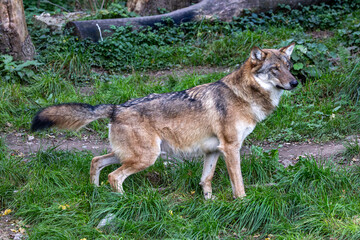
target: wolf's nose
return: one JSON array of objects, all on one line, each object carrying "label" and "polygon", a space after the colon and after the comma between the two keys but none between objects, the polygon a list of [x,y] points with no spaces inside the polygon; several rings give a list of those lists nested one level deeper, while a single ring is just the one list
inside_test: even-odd
[{"label": "wolf's nose", "polygon": [[293,79],[290,83],[290,85],[293,89],[294,88],[298,85],[298,81],[294,80]]}]

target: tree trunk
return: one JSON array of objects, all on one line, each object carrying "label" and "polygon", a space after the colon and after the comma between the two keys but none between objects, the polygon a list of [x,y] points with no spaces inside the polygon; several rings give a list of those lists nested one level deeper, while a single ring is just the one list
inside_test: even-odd
[{"label": "tree trunk", "polygon": [[0,54],[8,54],[14,57],[15,60],[22,60],[24,61],[33,59],[35,53],[35,49],[33,45],[27,28],[22,0],[0,0]]},{"label": "tree trunk", "polygon": [[[143,26],[148,26],[153,27],[157,23],[164,23],[164,19],[170,18],[177,24],[190,21],[197,21],[206,18],[210,19],[215,17],[222,21],[231,21],[235,17],[241,16],[242,13],[246,8],[256,12],[266,11],[277,8],[279,4],[287,4],[294,8],[298,7],[299,4],[306,5],[332,1],[330,0],[203,0],[200,2],[188,7],[184,8],[165,14],[151,16],[131,18],[97,20],[79,21],[73,21],[66,24],[65,28],[70,30],[73,34],[81,39],[89,38],[93,41],[98,41],[102,38],[112,34],[111,26],[124,26],[130,24],[136,28]],[[147,0],[138,0],[145,3]]]}]

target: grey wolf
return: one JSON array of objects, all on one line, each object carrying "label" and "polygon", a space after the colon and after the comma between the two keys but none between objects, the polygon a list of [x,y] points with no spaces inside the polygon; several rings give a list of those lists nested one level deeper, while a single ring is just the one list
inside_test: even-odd
[{"label": "grey wolf", "polygon": [[204,165],[200,183],[206,199],[212,198],[212,188],[211,183],[218,158],[222,153],[225,160],[232,187],[233,197],[246,197],[241,170],[239,151],[245,138],[254,130],[256,123],[265,119],[277,106],[284,90],[292,90],[299,84],[290,71],[292,66],[290,56],[294,48],[294,43],[279,49],[261,49],[255,46],[252,50],[249,57],[238,70],[231,73],[218,81],[197,86],[183,91],[159,94],[154,93],[142,98],[134,99],[119,105],[103,104],[95,106],[79,103],[70,103],[50,106],[37,113],[32,122],[32,130],[39,130],[51,127],[57,127],[63,129],[77,130],[89,123],[100,118],[110,118],[109,131],[109,138],[112,149],[111,153],[93,158],[91,163],[90,178],[92,183],[99,186],[99,175],[101,170],[108,165],[121,163],[120,167],[108,175],[109,182],[113,190],[123,194],[123,182],[129,176],[145,169],[154,164],[161,151],[203,154],[204,158]]}]

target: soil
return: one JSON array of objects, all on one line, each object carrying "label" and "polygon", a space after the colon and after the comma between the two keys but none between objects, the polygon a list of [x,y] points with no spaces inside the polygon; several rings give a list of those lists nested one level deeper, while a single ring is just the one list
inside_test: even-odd
[{"label": "soil", "polygon": [[91,151],[95,155],[99,155],[106,151],[111,151],[110,146],[107,140],[102,140],[96,135],[89,132],[86,134],[81,134],[81,137],[68,137],[65,133],[51,134],[46,134],[45,137],[35,137],[24,132],[20,133],[16,133],[2,134],[1,136],[4,140],[7,147],[11,150],[13,154],[26,157],[41,150],[45,151],[47,149],[51,148],[55,148],[59,150],[81,150],[79,151],[87,150]]},{"label": "soil", "polygon": [[229,73],[235,70],[231,67],[227,67],[203,66],[197,66],[195,67],[184,67],[173,69],[164,70],[156,71],[148,71],[144,74],[150,75],[149,76],[155,78],[153,79],[164,77],[171,75],[179,77],[186,75],[196,74],[199,75],[205,74],[218,73],[222,72]]},{"label": "soil", "polygon": [[334,33],[331,31],[326,30],[324,31],[315,31],[309,32],[307,33],[313,37],[313,38],[322,39],[332,37],[334,36]]},{"label": "soil", "polygon": [[[25,132],[17,133],[0,134],[1,138],[3,138],[7,146],[12,152],[14,154],[25,157],[25,159],[32,154],[40,150],[45,150],[49,148],[55,148],[61,150],[86,150],[90,151],[95,155],[100,155],[111,151],[111,150],[108,140],[104,140],[99,138],[96,133],[87,131],[78,137],[69,137],[64,133],[52,134],[48,134],[44,137],[35,137]],[[332,141],[319,143],[311,142],[295,142],[277,144],[271,143],[256,143],[254,144],[260,146],[266,150],[275,149],[277,148],[279,152],[279,161],[286,167],[295,163],[300,156],[313,156],[317,158],[338,158],[341,153],[345,150],[344,143],[355,140],[360,138],[360,136],[350,136],[341,141]],[[241,150],[243,154],[249,153],[250,145],[245,144]]]},{"label": "soil", "polygon": [[[146,75],[147,76],[151,79],[155,80],[155,81],[164,77],[172,76],[176,77],[180,77],[185,75],[198,74],[198,75],[205,74],[218,73],[222,72],[229,73],[235,69],[233,68],[239,67],[237,66],[233,67],[209,66],[198,66],[194,67],[189,66],[185,66],[181,67],[168,69],[141,72],[136,73],[142,76]],[[110,73],[102,68],[98,67],[92,67],[92,71],[99,74],[110,74]],[[133,74],[134,73],[120,73],[121,76],[126,77],[127,77]]]},{"label": "soil", "polygon": [[30,226],[24,226],[23,222],[19,220],[13,218],[12,214],[3,216],[2,215],[0,211],[0,239],[3,240],[18,240],[27,239],[27,236],[25,228]]}]

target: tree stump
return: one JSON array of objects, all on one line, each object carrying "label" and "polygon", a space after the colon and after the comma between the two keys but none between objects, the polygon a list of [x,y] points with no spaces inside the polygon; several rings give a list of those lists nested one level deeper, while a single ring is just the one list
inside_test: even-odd
[{"label": "tree stump", "polygon": [[[65,27],[67,29],[80,39],[90,38],[93,41],[99,41],[104,37],[112,34],[111,26],[122,26],[131,25],[135,28],[146,26],[154,27],[158,23],[165,23],[167,18],[171,18],[175,24],[180,24],[184,22],[195,21],[200,21],[203,19],[209,19],[216,18],[222,21],[230,21],[235,17],[241,16],[244,10],[247,9],[257,12],[262,12],[277,8],[279,4],[286,4],[294,8],[299,6],[299,4],[304,5],[317,4],[323,2],[328,2],[332,0],[202,0],[201,2],[169,13],[158,15],[132,18],[110,19],[99,20],[77,21],[68,22]],[[147,4],[151,0],[137,0],[136,3]]]},{"label": "tree stump", "polygon": [[1,0],[0,3],[0,54],[6,54],[11,55],[16,60],[22,60],[24,61],[33,59],[35,54],[35,49],[33,45],[27,28],[22,0]]}]

